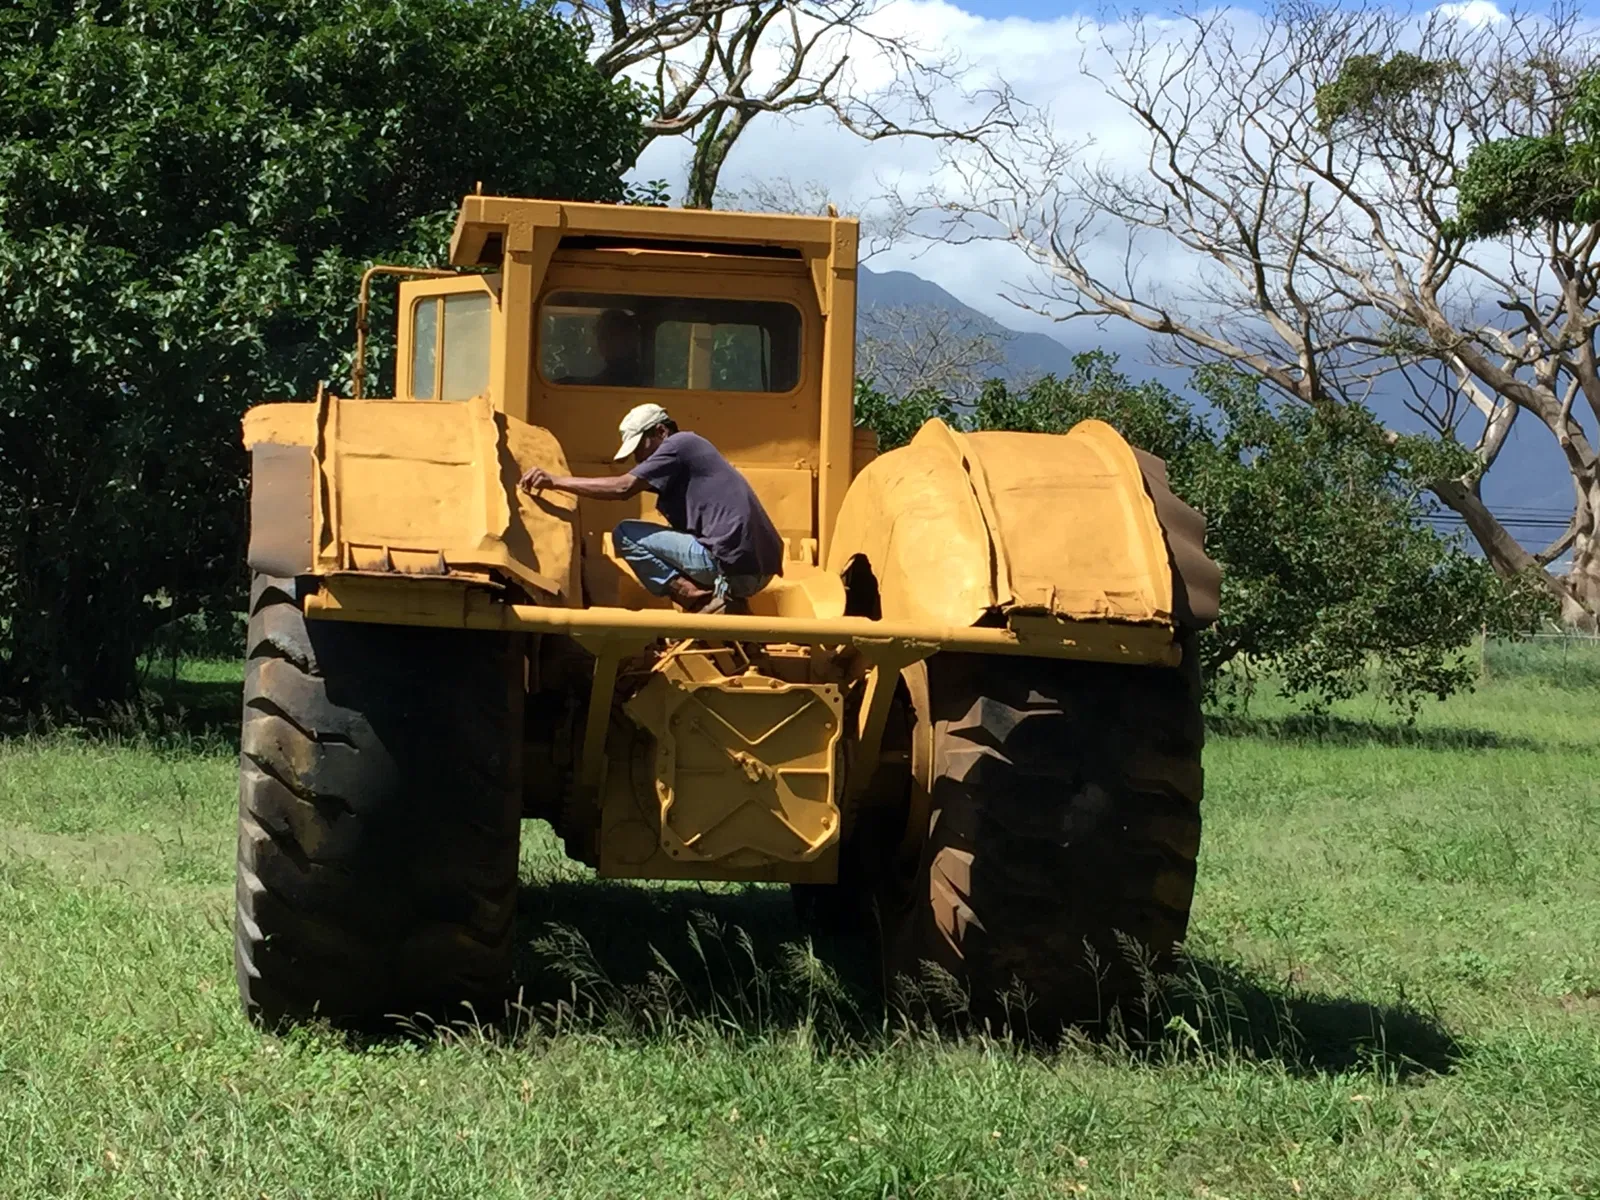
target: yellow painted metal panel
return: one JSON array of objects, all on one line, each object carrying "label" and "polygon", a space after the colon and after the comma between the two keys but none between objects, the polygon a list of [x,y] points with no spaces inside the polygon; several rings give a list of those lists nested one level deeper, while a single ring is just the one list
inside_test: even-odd
[{"label": "yellow painted metal panel", "polygon": [[[548,432],[493,411],[485,396],[459,403],[325,399],[321,405],[272,406],[307,410],[315,433],[315,545],[319,573],[352,569],[434,573],[495,569],[552,603],[579,604],[575,506],[569,496],[528,496],[515,486],[523,470],[536,463],[558,473],[567,470],[560,446]],[[246,418],[247,438],[296,424],[304,435],[308,418],[253,411]]]},{"label": "yellow painted metal panel", "polygon": [[406,581],[341,572],[325,578],[320,591],[305,598],[306,613],[313,618],[566,635],[583,640],[599,638],[635,639],[640,645],[659,638],[744,641],[827,646],[851,645],[884,654],[912,649],[1066,658],[1129,664],[1177,665],[1182,657],[1169,626],[1107,621],[1077,621],[1040,614],[1014,614],[1004,626],[969,627],[915,623],[901,619],[708,614],[663,610],[641,611],[610,607],[564,608],[500,602],[463,580],[437,580],[437,587],[423,588]]},{"label": "yellow painted metal panel", "polygon": [[574,462],[609,463],[618,443],[617,425],[631,407],[647,401],[661,403],[681,426],[705,436],[738,467],[817,468],[821,398],[818,364],[822,357],[822,329],[814,295],[800,263],[761,260],[728,264],[707,256],[688,254],[655,254],[647,257],[561,250],[550,263],[541,293],[583,292],[784,301],[800,311],[802,320],[801,381],[790,394],[547,384],[535,376],[531,421],[553,430]]},{"label": "yellow painted metal panel", "polygon": [[[799,465],[817,474],[813,527],[805,532],[824,548],[852,476],[854,332],[858,227],[854,219],[658,209],[469,195],[463,202],[451,246],[451,261],[459,265],[504,263],[505,363],[497,356],[495,391],[505,412],[553,429],[574,461],[600,459],[624,410],[645,399],[663,400],[684,426],[706,435],[739,467]],[[798,301],[806,316],[804,376],[798,392],[786,397],[731,397],[702,392],[661,397],[631,389],[559,389],[540,384],[525,357],[533,349],[520,332],[531,328],[536,314],[523,311],[520,296],[560,288],[625,292],[644,288],[667,294]],[[747,247],[790,252],[794,258],[703,253],[704,246]],[[561,239],[608,238],[617,249],[563,247]]]},{"label": "yellow painted metal panel", "polygon": [[1082,618],[1169,622],[1173,617],[1171,570],[1159,522],[1132,449],[1111,425],[1092,419],[1080,423],[1066,436],[997,432],[965,435],[981,464],[1009,574],[1011,605]]},{"label": "yellow painted metal panel", "polygon": [[313,404],[301,402],[283,402],[255,406],[248,410],[242,420],[243,442],[246,449],[251,450],[259,443],[284,445],[313,446],[317,433],[317,407]]},{"label": "yellow painted metal panel", "polygon": [[[698,678],[669,654],[644,686],[624,708],[652,737],[653,803],[622,805],[624,820],[644,819],[654,827],[659,853],[682,862],[753,868],[769,863],[812,862],[838,840],[840,815],[835,801],[838,740],[843,726],[843,698],[836,685],[788,683],[754,673]],[[622,837],[608,854],[607,837],[601,836],[602,873],[635,873],[645,863],[609,861],[639,840]],[[614,803],[609,824],[617,825]]]},{"label": "yellow painted metal panel", "polygon": [[[817,247],[832,249],[837,225],[856,226],[854,219],[625,206],[486,196],[465,197],[451,242],[451,262],[464,267],[481,263],[489,239],[498,236],[509,242],[519,237],[529,238],[536,229],[556,229],[566,236],[606,236],[803,249]],[[839,265],[856,267],[853,238],[850,258]]]},{"label": "yellow painted metal panel", "polygon": [[762,503],[774,526],[785,539],[801,539],[813,536],[815,525],[814,489],[815,479],[810,471],[802,468],[780,468],[756,466],[745,466],[740,470]]},{"label": "yellow painted metal panel", "polygon": [[805,618],[816,617],[827,618],[842,617],[845,610],[846,596],[843,584],[838,575],[808,563],[791,560],[785,567],[785,573],[747,601],[751,615]]},{"label": "yellow painted metal panel", "polygon": [[869,462],[855,479],[841,507],[827,561],[830,570],[841,574],[853,556],[865,555],[877,577],[884,618],[940,626],[973,624],[998,603],[993,584],[990,535],[963,465],[958,445],[943,422],[929,421],[909,444]]},{"label": "yellow painted metal panel", "polygon": [[929,421],[908,446],[883,455],[865,466],[846,498],[828,563],[841,571],[853,555],[865,555],[877,576],[885,619],[971,625],[991,610],[1028,609],[1074,619],[1170,624],[1174,617],[1171,573],[1161,529],[1133,451],[1114,429],[1101,421],[1083,422],[1066,435],[1010,433],[955,434],[938,421]]},{"label": "yellow painted metal panel", "polygon": [[839,512],[853,477],[855,355],[857,226],[853,223],[835,222],[827,266],[827,328],[822,360],[823,381],[820,431],[817,534],[822,555],[826,558]]}]

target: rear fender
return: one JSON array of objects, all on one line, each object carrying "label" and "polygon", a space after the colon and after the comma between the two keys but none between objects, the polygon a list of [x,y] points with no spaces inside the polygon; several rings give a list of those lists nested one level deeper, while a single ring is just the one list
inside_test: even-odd
[{"label": "rear fender", "polygon": [[1108,423],[1083,421],[1065,435],[995,432],[960,434],[935,419],[926,423],[908,445],[880,456],[865,467],[845,498],[830,550],[829,569],[843,574],[858,557],[871,565],[882,618],[959,626],[976,624],[990,613],[1046,613],[1066,619],[1171,625],[1207,623],[1215,618],[1218,571],[1201,549],[1205,523],[1198,514],[1170,493],[1161,460],[1136,452]]}]

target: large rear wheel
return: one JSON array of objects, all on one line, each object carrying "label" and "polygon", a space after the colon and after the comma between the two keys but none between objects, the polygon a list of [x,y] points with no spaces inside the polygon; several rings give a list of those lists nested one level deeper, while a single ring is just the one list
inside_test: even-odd
[{"label": "large rear wheel", "polygon": [[908,880],[880,903],[886,971],[899,987],[936,1010],[949,1000],[952,980],[974,1014],[1049,1034],[1066,1022],[1097,1025],[1162,967],[1186,933],[1200,833],[1202,721],[1197,673],[1190,662],[1177,669],[943,653],[929,660],[915,736],[922,739],[920,781],[927,800],[928,834]]},{"label": "large rear wheel", "polygon": [[513,637],[497,634],[305,620],[291,580],[257,577],[252,586],[241,747],[236,934],[236,974],[245,1011],[266,1025],[316,1017],[347,1025],[370,1025],[396,1016],[466,1017],[468,1006],[497,1006],[509,985],[516,899],[520,797],[521,648]]}]

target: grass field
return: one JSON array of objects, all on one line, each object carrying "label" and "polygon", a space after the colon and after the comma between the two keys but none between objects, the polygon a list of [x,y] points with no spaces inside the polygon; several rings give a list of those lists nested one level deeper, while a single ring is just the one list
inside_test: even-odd
[{"label": "grass field", "polygon": [[512,1025],[358,1046],[318,1031],[280,1039],[256,1032],[238,1014],[230,954],[236,679],[227,668],[191,669],[170,693],[192,710],[184,719],[0,742],[0,1197],[821,1197],[886,1196],[1533,1197],[1600,1193],[1600,655],[1493,647],[1480,692],[1427,709],[1410,729],[1367,701],[1312,722],[1266,700],[1211,724],[1206,822],[1188,982],[1124,1041],[1073,1044],[1047,1055],[1001,1040],[903,1029],[860,996],[859,965],[806,953],[781,890],[605,886],[563,860],[542,825],[526,829],[521,930],[526,1011]]}]

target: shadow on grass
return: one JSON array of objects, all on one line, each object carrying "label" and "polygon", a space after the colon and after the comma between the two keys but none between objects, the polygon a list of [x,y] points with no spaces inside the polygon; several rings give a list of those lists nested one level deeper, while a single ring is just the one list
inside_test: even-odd
[{"label": "shadow on grass", "polygon": [[158,728],[162,727],[177,735],[230,746],[236,750],[239,743],[243,684],[240,680],[203,681],[168,678],[146,684],[157,708],[153,715]]},{"label": "shadow on grass", "polygon": [[[835,1053],[868,1053],[906,1039],[972,1034],[1001,1038],[1022,1053],[1051,1053],[1059,1041],[1040,1042],[964,1018],[913,1021],[884,1003],[884,981],[869,937],[810,937],[801,929],[785,887],[657,887],[605,881],[562,881],[522,889],[519,905],[520,1011],[550,1030],[595,1028],[644,1039],[712,1028],[725,1035],[752,1038],[800,1030]],[[1464,1050],[1435,1015],[1404,1002],[1388,1004],[1310,993],[1218,959],[1184,958],[1172,973],[1148,978],[1147,993],[1111,1015],[1093,1034],[1069,1033],[1069,1043],[1117,1061],[1269,1064],[1303,1077],[1371,1068],[1393,1079],[1451,1071]]]},{"label": "shadow on grass", "polygon": [[1436,1015],[1405,1001],[1375,1004],[1365,1000],[1304,991],[1293,984],[1266,980],[1232,962],[1196,956],[1183,959],[1172,976],[1164,978],[1157,1006],[1164,1031],[1212,1051],[1256,1061],[1277,1062],[1296,1075],[1330,1074],[1368,1067],[1396,1078],[1453,1071],[1465,1050]]},{"label": "shadow on grass", "polygon": [[1207,715],[1206,724],[1208,735],[1229,738],[1244,738],[1295,745],[1358,748],[1377,746],[1446,751],[1493,749],[1539,749],[1540,743],[1530,738],[1507,735],[1490,730],[1465,727],[1419,727],[1403,723],[1351,719],[1323,714],[1293,714],[1268,718],[1232,713]]},{"label": "shadow on grass", "polygon": [[883,1031],[885,1014],[877,959],[868,938],[808,936],[796,916],[786,885],[659,886],[600,880],[574,880],[522,888],[519,900],[517,973],[525,1006],[546,1011],[562,1005],[642,1030],[683,1020],[709,1019],[737,1031],[753,1034],[810,1024],[841,1043],[865,1043]]},{"label": "shadow on grass", "polygon": [[95,741],[186,753],[237,753],[240,734],[242,683],[238,680],[197,680],[153,673],[144,679],[138,699],[112,705],[96,715],[43,713],[24,717],[0,710],[0,737],[66,734]]}]

